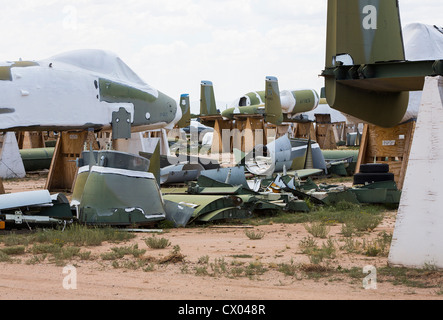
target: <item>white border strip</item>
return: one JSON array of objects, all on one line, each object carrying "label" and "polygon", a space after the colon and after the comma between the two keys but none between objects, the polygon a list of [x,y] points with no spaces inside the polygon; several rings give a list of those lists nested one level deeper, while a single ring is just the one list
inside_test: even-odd
[{"label": "white border strip", "polygon": [[93,166],[91,169],[91,173],[94,172],[102,174],[114,174],[138,178],[155,179],[155,176],[151,173],[147,172],[133,171],[124,169],[110,168],[97,166]]}]

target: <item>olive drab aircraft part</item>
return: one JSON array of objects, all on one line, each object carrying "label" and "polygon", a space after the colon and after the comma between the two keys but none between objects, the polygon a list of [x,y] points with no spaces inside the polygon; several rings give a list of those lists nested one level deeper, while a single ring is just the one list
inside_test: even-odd
[{"label": "olive drab aircraft part", "polygon": [[266,122],[276,125],[280,125],[284,122],[297,122],[300,118],[300,114],[314,110],[318,106],[320,99],[318,93],[314,90],[310,89],[289,91],[289,90],[280,91],[277,77],[267,76],[265,84],[265,91],[250,92],[235,100],[230,108],[222,112],[222,116],[227,119],[232,119],[237,115],[262,115]]},{"label": "olive drab aircraft part", "polygon": [[182,110],[175,100],[148,85],[140,78],[115,54],[100,50],[78,50],[57,55],[46,60],[26,62],[24,61],[0,63],[0,129],[12,131],[41,131],[54,130],[65,131],[75,129],[115,129],[113,133],[121,135],[114,138],[127,138],[131,131],[142,131],[160,129],[171,129],[182,119]]},{"label": "olive drab aircraft part", "polygon": [[406,61],[399,10],[398,0],[328,0],[327,37],[325,69],[322,74],[325,78],[325,88],[327,102],[333,108],[372,124],[388,128],[399,124],[407,111],[409,100],[409,92],[423,90],[425,76],[434,76],[443,74],[443,61]]}]

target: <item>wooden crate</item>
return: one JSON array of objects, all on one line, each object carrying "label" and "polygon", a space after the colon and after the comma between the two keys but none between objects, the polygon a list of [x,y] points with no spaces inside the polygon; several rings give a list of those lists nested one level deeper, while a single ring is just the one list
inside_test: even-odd
[{"label": "wooden crate", "polygon": [[412,121],[392,128],[383,128],[373,125],[366,124],[363,131],[358,161],[357,162],[356,173],[360,172],[360,165],[364,164],[379,163],[387,163],[390,167],[390,172],[394,174],[398,189],[402,189],[406,172],[416,122]]}]

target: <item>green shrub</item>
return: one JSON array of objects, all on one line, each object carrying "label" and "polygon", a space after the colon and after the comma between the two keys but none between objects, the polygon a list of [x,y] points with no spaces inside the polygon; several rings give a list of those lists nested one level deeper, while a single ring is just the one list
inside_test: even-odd
[{"label": "green shrub", "polygon": [[169,247],[171,244],[169,240],[164,238],[158,238],[155,236],[153,236],[145,240],[146,245],[150,248],[153,249],[163,249]]}]

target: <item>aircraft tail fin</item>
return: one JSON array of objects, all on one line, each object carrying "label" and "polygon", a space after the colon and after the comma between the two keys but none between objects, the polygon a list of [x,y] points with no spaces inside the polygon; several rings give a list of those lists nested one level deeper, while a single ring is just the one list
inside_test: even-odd
[{"label": "aircraft tail fin", "polygon": [[283,115],[280,94],[279,86],[277,78],[268,76],[266,79],[265,104],[265,121],[271,123],[275,125],[280,125],[283,120]]},{"label": "aircraft tail fin", "polygon": [[405,60],[404,45],[398,4],[398,0],[328,0],[327,42],[326,47],[326,69],[329,73],[325,77],[325,91],[328,104],[335,109],[369,123],[384,127],[392,127],[400,123],[407,109],[409,100],[409,92],[394,89],[395,79],[387,79],[382,82],[374,81],[377,85],[370,89],[372,82],[365,79],[364,74],[372,71],[368,65],[376,65],[380,62],[391,63]]},{"label": "aircraft tail fin", "polygon": [[217,111],[214,90],[212,81],[202,81],[201,84],[201,90],[200,111],[200,115],[203,116],[216,115],[220,113]]},{"label": "aircraft tail fin", "polygon": [[326,67],[333,67],[340,62],[347,64],[356,65],[367,64],[385,61],[397,61],[405,59],[402,31],[398,4],[398,0],[328,0],[327,44]]},{"label": "aircraft tail fin", "polygon": [[160,186],[160,157],[161,159],[160,152],[160,142],[158,142],[156,147],[152,155],[149,160],[150,162],[148,172],[153,174],[156,180],[158,185]]},{"label": "aircraft tail fin", "polygon": [[189,95],[187,94],[183,94],[180,98],[180,107],[182,110],[182,117],[180,121],[178,123],[178,127],[180,128],[184,128],[190,126],[191,118],[191,109]]}]

